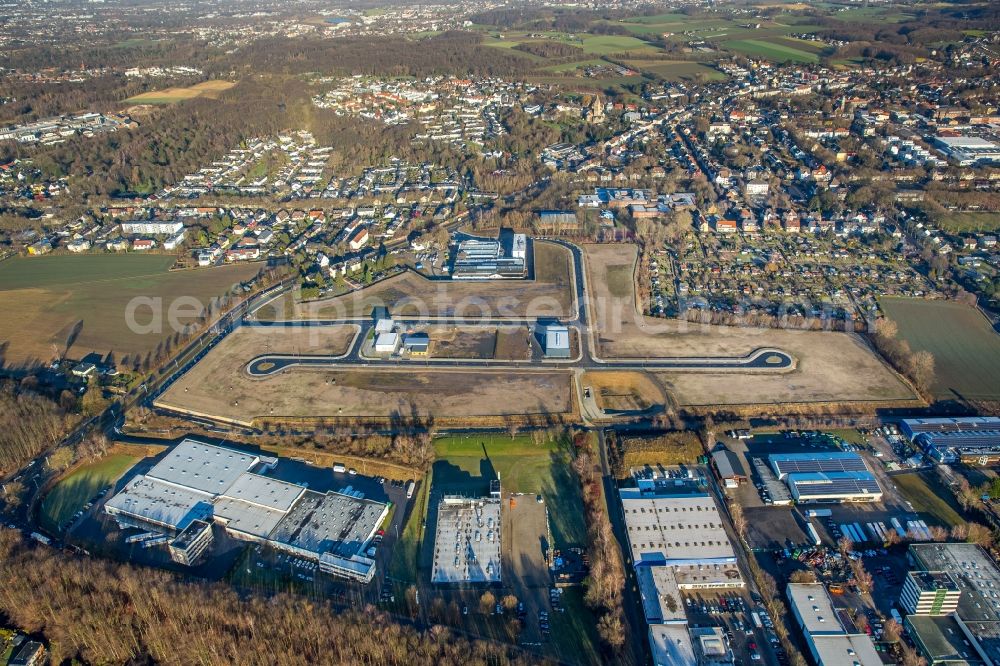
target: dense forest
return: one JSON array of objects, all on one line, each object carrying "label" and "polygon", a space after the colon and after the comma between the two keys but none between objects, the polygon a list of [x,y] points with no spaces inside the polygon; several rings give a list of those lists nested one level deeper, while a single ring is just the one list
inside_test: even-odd
[{"label": "dense forest", "polygon": [[226,58],[219,59],[212,67],[220,77],[232,72],[286,74],[303,74],[313,72],[341,75],[357,74],[422,77],[434,75],[517,77],[531,70],[534,64],[529,58],[481,45],[484,36],[475,33],[452,31],[416,42],[401,36],[388,36],[377,40],[359,37],[326,40],[318,38],[279,38],[261,39]]},{"label": "dense forest", "polygon": [[58,442],[64,433],[67,419],[67,411],[53,400],[28,390],[17,390],[13,382],[2,382],[0,386],[0,476],[4,476],[18,469],[41,452]]},{"label": "dense forest", "polygon": [[75,657],[92,664],[124,663],[134,657],[156,663],[210,666],[239,663],[247,666],[281,664],[288,666],[329,664],[429,666],[526,664],[531,662],[511,654],[506,647],[462,639],[440,626],[423,632],[397,623],[374,609],[337,613],[326,604],[288,595],[242,598],[226,585],[183,581],[169,573],[98,560],[70,558],[52,549],[28,545],[16,530],[0,531],[0,613],[22,630],[42,633],[50,643],[53,663]]}]

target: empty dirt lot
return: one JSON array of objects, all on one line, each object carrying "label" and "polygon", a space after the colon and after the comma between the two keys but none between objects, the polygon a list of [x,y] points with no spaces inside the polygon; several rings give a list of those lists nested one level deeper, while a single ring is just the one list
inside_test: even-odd
[{"label": "empty dirt lot", "polygon": [[408,272],[387,279],[360,291],[329,299],[314,301],[297,307],[296,317],[324,319],[370,316],[373,306],[387,307],[392,315],[414,317],[465,317],[471,324],[483,317],[568,317],[573,311],[572,258],[567,249],[539,241],[535,246],[536,280],[453,281],[449,280],[430,280],[416,273]]},{"label": "empty dirt lot", "polygon": [[[156,404],[206,416],[248,423],[256,417],[388,417],[432,414],[441,418],[470,418],[527,414],[560,414],[573,411],[570,372],[518,372],[496,371],[465,372],[362,369],[338,370],[290,368],[279,374],[261,379],[252,378],[245,371],[246,362],[268,349],[273,353],[289,352],[342,354],[354,334],[354,326],[321,328],[329,334],[323,342],[298,345],[291,339],[280,345],[264,336],[247,338],[243,328],[231,335],[161,396]],[[306,336],[315,329],[294,330]]]},{"label": "empty dirt lot", "polygon": [[587,278],[598,354],[606,359],[625,358],[743,356],[760,347],[778,347],[795,357],[798,366],[791,372],[746,374],[734,373],[665,372],[656,374],[681,404],[690,405],[847,401],[893,401],[913,398],[912,392],[866,345],[859,336],[845,333],[711,325],[641,316],[636,312],[634,290],[627,296],[624,276],[630,281],[637,250],[634,245],[585,246]]},{"label": "empty dirt lot", "polygon": [[492,359],[496,344],[497,332],[495,328],[479,327],[464,328],[460,330],[452,327],[428,327],[427,332],[431,338],[430,353],[433,358],[474,359]]},{"label": "empty dirt lot", "polygon": [[598,406],[605,411],[641,411],[659,403],[663,403],[665,399],[664,391],[650,375],[643,372],[607,370],[609,371],[589,371],[584,374],[581,384],[591,388]]}]

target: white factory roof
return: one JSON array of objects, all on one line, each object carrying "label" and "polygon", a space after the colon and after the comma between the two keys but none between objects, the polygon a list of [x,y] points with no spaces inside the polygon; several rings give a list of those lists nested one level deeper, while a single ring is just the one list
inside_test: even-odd
[{"label": "white factory roof", "polygon": [[182,487],[145,476],[138,476],[106,503],[106,510],[112,513],[120,513],[135,517],[173,529],[181,530],[195,519],[206,519],[212,515],[212,496],[207,493]]},{"label": "white factory roof", "polygon": [[654,666],[697,666],[697,661],[689,632],[686,624],[674,624],[668,625],[660,624],[650,626],[649,633],[649,640],[652,652]]},{"label": "white factory roof", "polygon": [[703,493],[678,495],[653,495],[634,490],[621,490],[621,498],[630,545],[634,560],[676,565],[735,562],[735,552],[722,523],[722,519],[712,496]]},{"label": "white factory roof", "polygon": [[240,476],[224,494],[224,499],[229,498],[239,500],[265,508],[287,512],[305,491],[305,487],[252,473],[245,473]]},{"label": "white factory roof", "polygon": [[394,332],[386,332],[378,334],[375,340],[375,347],[380,349],[383,348],[394,348],[398,345],[399,337],[398,333]]},{"label": "white factory roof", "polygon": [[185,439],[168,453],[166,457],[152,468],[146,476],[183,487],[217,495],[225,493],[241,475],[253,468],[260,460],[259,456],[199,442],[189,439]]},{"label": "white factory roof", "polygon": [[813,638],[814,647],[820,666],[883,666],[883,663],[870,638],[866,635],[853,634],[838,636],[817,636]]},{"label": "white factory roof", "polygon": [[570,344],[569,339],[569,332],[567,327],[563,326],[549,326],[546,331],[546,349],[569,349]]},{"label": "white factory roof", "polygon": [[[682,597],[677,584],[673,568],[662,566],[644,566],[636,568],[636,576],[646,619],[648,624],[657,624],[677,622],[686,622],[686,616],[683,604],[681,603]],[[676,603],[672,611],[665,600],[668,596],[672,596]]]},{"label": "white factory roof", "polygon": [[223,497],[216,500],[214,507],[214,516],[225,523],[230,530],[259,538],[267,538],[287,514],[285,512],[246,502]]},{"label": "white factory roof", "polygon": [[790,583],[787,587],[787,593],[804,631],[814,636],[821,635],[842,635],[846,633],[840,622],[830,598],[822,584],[814,583]]},{"label": "white factory roof", "polygon": [[789,583],[787,587],[787,594],[791,602],[793,613],[804,632],[814,658],[818,666],[882,666],[882,662],[870,637],[864,634],[847,631],[842,622],[824,585],[817,583]]},{"label": "white factory roof", "polygon": [[936,138],[940,143],[949,147],[958,148],[978,148],[989,149],[997,146],[995,143],[986,139],[974,136],[966,136],[940,136]]}]

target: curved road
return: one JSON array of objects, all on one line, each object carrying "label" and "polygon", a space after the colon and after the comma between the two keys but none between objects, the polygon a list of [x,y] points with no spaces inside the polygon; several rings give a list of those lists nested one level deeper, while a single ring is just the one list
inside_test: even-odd
[{"label": "curved road", "polygon": [[[754,370],[769,371],[792,369],[796,360],[785,351],[773,348],[759,348],[742,357],[679,357],[600,359],[594,352],[593,330],[588,324],[586,280],[581,249],[575,244],[559,239],[546,239],[569,250],[573,258],[574,313],[562,323],[576,331],[580,354],[574,359],[549,359],[529,361],[450,359],[376,359],[363,356],[362,350],[374,325],[370,318],[356,318],[267,322],[244,321],[242,325],[257,326],[299,327],[353,325],[360,329],[347,352],[339,356],[317,355],[267,354],[252,359],[246,366],[247,373],[255,377],[266,377],[294,367],[318,368],[323,367],[365,368],[380,367],[405,368],[410,367],[452,369],[498,369],[547,370],[564,367],[591,369],[607,368],[641,370],[699,371],[712,370]],[[473,321],[439,318],[424,321],[400,317],[398,321],[413,324],[425,323],[486,326],[529,326],[536,323],[534,319],[520,318],[490,318]]]},{"label": "curved road", "polygon": [[293,367],[321,367],[338,366],[348,368],[367,367],[411,367],[453,369],[493,369],[506,368],[548,370],[569,365],[573,367],[654,370],[694,371],[701,370],[751,370],[756,369],[777,370],[793,368],[794,360],[786,353],[778,349],[760,348],[743,357],[689,358],[677,357],[648,360],[630,359],[588,363],[551,361],[532,362],[524,361],[484,361],[448,359],[438,360],[362,360],[357,357],[356,351],[345,356],[266,354],[255,358],[248,363],[246,370],[251,376],[266,377]]}]

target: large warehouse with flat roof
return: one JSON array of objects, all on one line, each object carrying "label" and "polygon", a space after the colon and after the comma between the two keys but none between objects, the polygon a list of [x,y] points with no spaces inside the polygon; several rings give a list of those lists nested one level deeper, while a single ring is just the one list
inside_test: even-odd
[{"label": "large warehouse with flat roof", "polygon": [[904,419],[900,426],[901,432],[915,444],[924,450],[928,456],[942,463],[961,463],[982,466],[1000,464],[1000,417],[960,417],[949,418]]},{"label": "large warehouse with flat roof", "polygon": [[792,612],[802,630],[811,654],[817,666],[883,666],[882,661],[871,638],[864,633],[848,630],[842,622],[824,585],[819,583],[789,583],[786,590]]},{"label": "large warehouse with flat roof", "polygon": [[472,499],[456,496],[444,496],[438,506],[431,581],[436,584],[491,584],[501,582],[501,501],[495,497]]},{"label": "large warehouse with flat roof", "polygon": [[[692,480],[674,479],[679,483],[666,489],[619,489],[631,556],[649,631],[650,646],[656,666],[672,664],[684,665],[697,663],[683,605],[678,603],[681,590],[742,588],[745,584],[739,573],[735,551],[726,531],[715,500]],[[673,596],[674,605],[665,601]]]},{"label": "large warehouse with flat roof", "polygon": [[872,472],[864,472],[812,472],[788,474],[785,479],[793,499],[797,502],[805,503],[812,502],[874,502],[882,500],[883,492]]},{"label": "large warehouse with flat roof", "polygon": [[177,536],[170,551],[177,561],[189,564],[191,535],[184,532],[196,521],[213,522],[222,526],[235,539],[264,543],[319,563],[322,571],[369,583],[374,574],[375,563],[363,554],[388,512],[388,504],[337,492],[318,493],[300,485],[265,476],[277,463],[278,459],[185,439],[144,475],[137,476],[105,504],[105,511],[125,527],[135,527]]},{"label": "large warehouse with flat roof", "polygon": [[768,459],[778,479],[784,480],[787,475],[796,473],[833,472],[867,472],[868,469],[863,459],[856,453],[837,451],[828,452],[804,453],[771,454]]},{"label": "large warehouse with flat roof", "polygon": [[978,545],[967,543],[929,543],[925,544],[911,544],[908,551],[908,557],[918,569],[925,571],[945,571],[950,573],[959,587],[960,593],[956,612],[952,615],[966,640],[978,657],[987,663],[1000,664],[1000,596],[1000,569],[990,556]]}]

